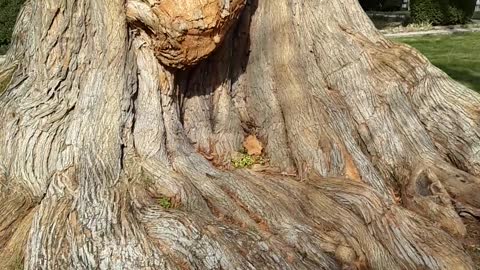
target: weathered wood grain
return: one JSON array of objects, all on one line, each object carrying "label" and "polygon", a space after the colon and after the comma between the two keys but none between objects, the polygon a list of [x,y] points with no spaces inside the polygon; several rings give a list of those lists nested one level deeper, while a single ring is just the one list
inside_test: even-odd
[{"label": "weathered wood grain", "polygon": [[[0,268],[47,269],[475,269],[460,240],[467,232],[456,210],[477,212],[480,207],[479,118],[480,96],[450,79],[412,48],[391,42],[379,34],[355,0],[198,1],[194,0],[170,1],[28,0],[19,17],[13,43],[0,70],[0,85],[6,85],[0,96]],[[254,170],[234,169],[228,164],[250,134],[261,140],[265,164]]]}]

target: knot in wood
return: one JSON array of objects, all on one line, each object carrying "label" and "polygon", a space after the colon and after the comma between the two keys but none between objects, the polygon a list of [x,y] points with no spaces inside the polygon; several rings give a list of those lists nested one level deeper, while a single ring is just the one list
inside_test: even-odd
[{"label": "knot in wood", "polygon": [[135,0],[130,0],[127,5],[127,18],[131,24],[140,27],[151,36],[152,40],[151,44],[157,57],[161,63],[167,66],[177,68],[185,68],[196,64],[203,59],[207,57],[220,45],[228,31],[237,20],[247,0],[152,0],[148,3]]}]

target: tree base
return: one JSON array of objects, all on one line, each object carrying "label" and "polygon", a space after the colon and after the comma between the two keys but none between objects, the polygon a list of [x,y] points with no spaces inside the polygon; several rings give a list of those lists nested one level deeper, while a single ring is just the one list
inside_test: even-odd
[{"label": "tree base", "polygon": [[[461,242],[468,231],[458,213],[478,216],[480,205],[480,160],[479,95],[451,80],[413,49],[384,39],[374,28],[355,0],[321,1],[227,1],[218,5],[209,1],[205,20],[189,18],[194,13],[167,15],[162,5],[175,4],[175,0],[150,5],[132,0],[125,6],[123,1],[29,1],[19,17],[14,42],[0,71],[0,85],[6,86],[0,100],[0,266],[31,269],[474,269],[474,263]],[[263,165],[250,169],[234,169],[230,162],[248,136],[255,136],[263,146]],[[207,19],[219,20],[208,27],[198,26]]]}]

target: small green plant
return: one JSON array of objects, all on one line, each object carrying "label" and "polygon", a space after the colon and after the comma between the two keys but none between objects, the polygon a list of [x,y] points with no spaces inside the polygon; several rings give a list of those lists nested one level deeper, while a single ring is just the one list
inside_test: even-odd
[{"label": "small green plant", "polygon": [[248,168],[255,164],[255,159],[254,157],[247,154],[242,154],[237,157],[232,159],[232,164],[235,168],[239,169],[240,168]]},{"label": "small green plant", "polygon": [[259,164],[263,165],[265,164],[265,160],[260,156],[249,155],[246,151],[247,150],[241,150],[241,152],[231,160],[231,162],[234,168],[240,169],[245,168],[250,168],[255,164]]},{"label": "small green plant", "polygon": [[170,198],[166,197],[160,197],[158,200],[159,205],[163,208],[165,209],[169,209],[172,208],[172,203]]}]

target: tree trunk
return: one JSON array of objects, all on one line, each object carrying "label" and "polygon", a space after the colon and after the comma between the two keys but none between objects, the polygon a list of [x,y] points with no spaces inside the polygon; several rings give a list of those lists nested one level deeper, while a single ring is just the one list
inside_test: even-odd
[{"label": "tree trunk", "polygon": [[[386,40],[366,17],[356,0],[317,1],[277,0],[273,1],[241,0],[206,1],[154,0],[77,0],[32,0],[26,3],[17,22],[13,43],[0,70],[0,173],[0,265],[2,269],[385,269],[474,269],[474,264],[460,243],[467,232],[458,213],[480,217],[480,125],[480,96],[449,78],[412,48]],[[245,138],[254,134],[263,145],[262,164],[249,169],[235,169],[229,162],[241,150]]]}]

